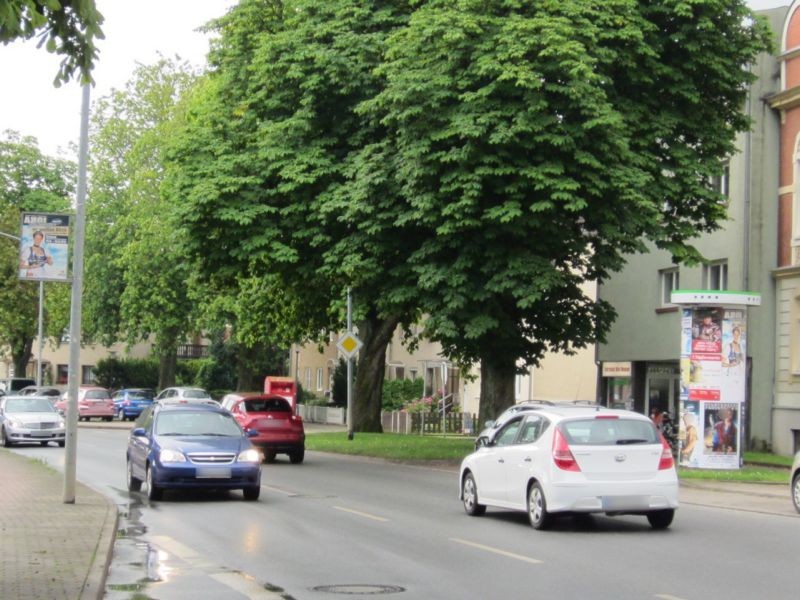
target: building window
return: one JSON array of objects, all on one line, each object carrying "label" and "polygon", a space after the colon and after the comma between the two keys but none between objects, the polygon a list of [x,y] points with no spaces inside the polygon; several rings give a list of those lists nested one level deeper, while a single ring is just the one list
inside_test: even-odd
[{"label": "building window", "polygon": [[418,370],[416,369],[409,369],[409,375],[410,379],[414,380],[418,378]]},{"label": "building window", "polygon": [[305,389],[310,391],[312,389],[311,384],[312,386],[312,371],[310,367],[306,367],[305,370]]},{"label": "building window", "polygon": [[93,371],[94,365],[83,365],[82,368],[82,372],[81,383],[84,385],[93,385],[96,381],[95,375]]},{"label": "building window", "polygon": [[723,165],[723,170],[721,174],[711,178],[711,186],[714,191],[722,195],[727,199],[730,197],[730,167],[728,163]]},{"label": "building window", "polygon": [[679,271],[676,267],[671,269],[667,269],[659,271],[661,294],[661,306],[672,306],[671,297],[672,292],[679,289]]},{"label": "building window", "polygon": [[727,261],[719,261],[711,264],[703,266],[703,275],[704,289],[713,290],[728,290],[728,268]]},{"label": "building window", "polygon": [[800,294],[796,294],[793,299],[790,309],[790,319],[791,327],[790,332],[791,342],[789,345],[789,359],[792,375],[796,376],[800,375]]},{"label": "building window", "polygon": [[68,384],[68,365],[64,364],[58,364],[57,367],[56,384]]},{"label": "building window", "polygon": [[518,401],[522,396],[522,376],[520,375],[516,375],[515,378],[515,397]]},{"label": "building window", "polygon": [[324,388],[324,372],[322,367],[317,368],[317,385],[316,389],[321,392]]}]

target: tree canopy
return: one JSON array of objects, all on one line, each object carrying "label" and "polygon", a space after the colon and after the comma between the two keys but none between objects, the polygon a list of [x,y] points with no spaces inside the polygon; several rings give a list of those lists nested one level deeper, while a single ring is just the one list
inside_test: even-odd
[{"label": "tree canopy", "polygon": [[55,80],[56,85],[69,81],[77,72],[84,81],[91,81],[91,72],[98,55],[95,40],[104,38],[102,31],[103,16],[97,11],[94,0],[6,0],[0,4],[0,41],[5,44],[18,39],[30,39],[38,34],[40,38],[39,46],[44,44],[48,52],[54,53],[64,56]]},{"label": "tree canopy", "polygon": [[[269,273],[316,305],[336,310],[345,287],[352,286],[360,311],[359,334],[368,340],[361,354],[357,396],[368,396],[382,377],[386,330],[427,313],[427,334],[442,343],[448,355],[464,363],[480,360],[501,404],[514,401],[511,386],[517,365],[536,364],[546,351],[568,352],[602,338],[613,317],[613,308],[585,294],[583,284],[601,280],[624,265],[626,254],[644,251],[646,239],[671,252],[677,262],[699,259],[690,239],[717,226],[726,215],[722,198],[708,185],[749,123],[741,111],[751,75],[746,66],[770,47],[768,30],[740,0],[544,0],[536,3],[508,0],[370,1],[246,0],[219,23],[221,36],[205,97],[192,108],[190,123],[178,138],[172,175],[191,252],[206,273],[235,273],[260,261],[254,275]],[[357,423],[367,431],[373,426],[377,401],[363,404],[372,421]]]},{"label": "tree canopy", "polygon": [[[74,191],[76,171],[74,163],[42,154],[35,138],[7,130],[0,142],[0,232],[16,237],[20,235],[21,213],[25,211],[60,212],[68,211]],[[38,284],[19,279],[19,242],[3,236],[0,240],[0,345],[9,349],[16,373],[24,374],[32,353],[33,342],[38,332]],[[69,286],[55,283],[45,285],[45,334],[59,340],[68,320]]]}]

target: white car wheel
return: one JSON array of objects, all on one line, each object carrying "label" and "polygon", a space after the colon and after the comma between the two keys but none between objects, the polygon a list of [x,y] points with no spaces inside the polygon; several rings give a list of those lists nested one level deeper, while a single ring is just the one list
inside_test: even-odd
[{"label": "white car wheel", "polygon": [[792,497],[794,506],[798,513],[800,513],[800,470],[794,476],[792,482]]},{"label": "white car wheel", "polygon": [[528,498],[528,513],[530,522],[533,527],[538,530],[543,530],[548,528],[552,521],[552,515],[547,510],[547,505],[545,496],[542,488],[539,482],[534,482],[530,488]]}]

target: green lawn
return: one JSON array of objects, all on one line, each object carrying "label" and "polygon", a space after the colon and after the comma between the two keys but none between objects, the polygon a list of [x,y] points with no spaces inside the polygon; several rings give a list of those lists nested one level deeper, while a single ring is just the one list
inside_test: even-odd
[{"label": "green lawn", "polygon": [[[474,441],[472,437],[425,435],[427,436],[394,434],[356,433],[353,440],[348,440],[345,432],[307,434],[306,445],[307,450],[375,457],[393,460],[410,461],[444,461],[456,464],[474,449]],[[786,467],[791,466],[792,458],[762,453],[745,453],[745,467],[740,470],[699,470],[679,468],[679,476],[684,479],[722,481],[787,483],[789,474]]]}]

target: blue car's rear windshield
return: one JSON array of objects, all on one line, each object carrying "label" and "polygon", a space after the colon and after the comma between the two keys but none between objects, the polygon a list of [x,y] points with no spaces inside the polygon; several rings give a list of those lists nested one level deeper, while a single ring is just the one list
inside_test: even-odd
[{"label": "blue car's rear windshield", "polygon": [[226,436],[238,437],[242,436],[242,432],[235,420],[227,414],[211,411],[187,411],[181,410],[172,412],[163,412],[158,415],[155,425],[155,433],[159,435],[180,436]]}]

